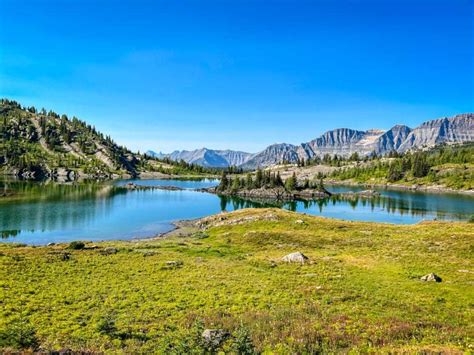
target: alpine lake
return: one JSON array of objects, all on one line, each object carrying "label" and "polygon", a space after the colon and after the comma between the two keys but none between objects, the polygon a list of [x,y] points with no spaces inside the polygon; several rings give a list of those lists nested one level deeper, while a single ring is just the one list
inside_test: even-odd
[{"label": "alpine lake", "polygon": [[[397,224],[411,224],[434,219],[450,221],[469,220],[474,215],[474,197],[455,193],[431,193],[379,188],[380,197],[344,199],[333,197],[311,201],[280,202],[276,201],[254,201],[202,192],[195,190],[217,185],[220,181],[212,179],[192,180],[124,180],[105,182],[85,182],[57,183],[49,181],[36,182],[2,179],[0,183],[0,241],[40,245],[77,240],[91,241],[140,239],[155,237],[172,230],[174,221],[199,218],[224,211],[230,211],[243,208],[277,207],[318,216],[356,221],[367,221]],[[364,191],[364,187],[334,185],[325,187],[333,193]],[[125,185],[130,182],[146,186],[175,186],[180,190],[144,189],[127,189]]]}]

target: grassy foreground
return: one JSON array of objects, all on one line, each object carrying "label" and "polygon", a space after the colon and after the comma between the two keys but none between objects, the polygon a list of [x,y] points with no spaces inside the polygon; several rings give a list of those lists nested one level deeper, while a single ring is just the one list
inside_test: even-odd
[{"label": "grassy foreground", "polygon": [[[211,217],[204,220],[207,229],[187,236],[171,236],[162,240],[102,243],[95,249],[71,250],[65,245],[38,248],[0,244],[0,349],[64,349],[113,352],[200,353],[210,349],[201,336],[203,328],[224,329],[231,334],[219,348],[227,352],[308,353],[341,351],[346,352],[440,351],[451,353],[473,351],[474,297],[474,227],[467,223],[426,222],[411,226],[350,222],[319,218],[276,209],[249,209]],[[309,257],[309,263],[302,265],[281,263],[281,256],[299,250]],[[441,283],[422,282],[418,278],[433,271],[443,278]]]}]

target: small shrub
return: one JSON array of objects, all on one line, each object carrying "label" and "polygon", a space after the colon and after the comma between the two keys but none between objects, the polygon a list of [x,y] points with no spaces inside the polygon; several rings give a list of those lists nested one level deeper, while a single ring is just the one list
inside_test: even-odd
[{"label": "small shrub", "polygon": [[32,349],[35,350],[39,346],[39,342],[36,336],[36,332],[34,327],[27,321],[23,320],[18,320],[9,324],[6,329],[0,331],[0,348],[28,349]]},{"label": "small shrub", "polygon": [[98,332],[104,335],[111,336],[109,337],[114,337],[117,332],[117,328],[116,326],[115,319],[112,314],[108,314],[104,316],[98,321],[98,322],[96,327]]},{"label": "small shrub", "polygon": [[234,338],[233,349],[236,353],[244,355],[249,355],[258,354],[255,348],[251,337],[248,328],[241,325],[234,334]]},{"label": "small shrub", "polygon": [[199,239],[205,239],[209,237],[208,233],[207,233],[203,231],[200,231],[193,234],[193,236],[194,238]]},{"label": "small shrub", "polygon": [[24,260],[24,257],[20,255],[14,255],[10,258],[13,258],[11,259],[17,262]]},{"label": "small shrub", "polygon": [[85,244],[83,242],[79,241],[74,241],[69,244],[68,249],[77,250],[81,250],[85,248]]},{"label": "small shrub", "polygon": [[165,265],[161,268],[164,269],[175,269],[180,268],[182,267],[184,263],[180,260],[176,260],[174,261],[169,261],[165,262]]}]

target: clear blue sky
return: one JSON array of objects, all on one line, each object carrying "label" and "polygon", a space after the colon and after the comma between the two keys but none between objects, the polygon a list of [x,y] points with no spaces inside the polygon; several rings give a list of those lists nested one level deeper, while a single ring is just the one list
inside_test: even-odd
[{"label": "clear blue sky", "polygon": [[399,122],[414,126],[428,119],[474,111],[473,30],[473,0],[339,0],[312,1],[282,0],[187,1],[183,0],[157,1],[47,0],[0,0],[0,96],[18,100],[25,105],[33,105],[80,117],[134,150],[159,150],[190,149],[203,147],[239,149],[254,152],[274,142],[300,143],[314,138],[327,130],[339,127],[387,129]]}]

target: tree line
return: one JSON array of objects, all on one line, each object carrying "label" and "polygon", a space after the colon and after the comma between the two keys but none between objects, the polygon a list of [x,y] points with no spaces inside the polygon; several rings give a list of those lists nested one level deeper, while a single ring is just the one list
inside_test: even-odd
[{"label": "tree line", "polygon": [[311,181],[307,178],[301,183],[298,182],[295,171],[294,173],[284,181],[281,177],[279,172],[272,172],[268,170],[263,170],[259,168],[255,171],[255,176],[248,172],[245,177],[236,176],[230,177],[225,170],[223,171],[220,182],[217,188],[217,191],[224,192],[235,192],[241,190],[283,188],[289,192],[307,189],[319,189],[323,188],[322,178],[321,177],[316,181]]}]

